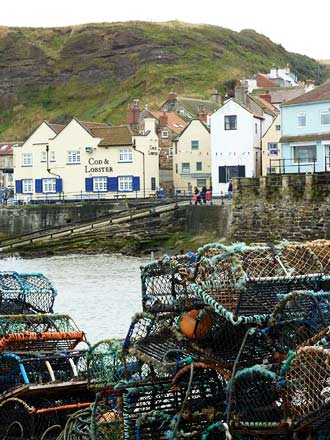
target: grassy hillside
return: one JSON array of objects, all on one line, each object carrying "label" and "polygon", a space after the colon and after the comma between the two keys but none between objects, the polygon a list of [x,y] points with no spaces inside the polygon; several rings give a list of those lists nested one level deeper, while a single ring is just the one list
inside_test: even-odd
[{"label": "grassy hillside", "polygon": [[125,120],[127,104],[136,97],[153,108],[161,103],[171,89],[187,96],[208,98],[213,87],[224,92],[224,84],[228,81],[248,76],[257,72],[267,72],[273,64],[282,66],[288,63],[300,79],[312,79],[320,83],[327,78],[328,68],[305,56],[287,52],[284,48],[252,30],[244,30],[238,33],[228,29],[207,25],[192,25],[179,22],[157,23],[129,22],[94,24],[62,28],[0,28],[0,140],[17,140],[25,138],[41,120],[48,119],[54,122],[65,122],[74,115],[85,120],[109,121],[119,123]]}]

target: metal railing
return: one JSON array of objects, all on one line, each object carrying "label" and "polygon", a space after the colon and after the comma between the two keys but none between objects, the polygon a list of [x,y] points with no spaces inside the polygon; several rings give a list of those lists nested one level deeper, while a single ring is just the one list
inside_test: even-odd
[{"label": "metal railing", "polygon": [[297,158],[298,159],[270,159],[270,164],[269,168],[270,170],[269,174],[278,174],[299,173],[316,172],[326,172],[330,171],[330,156],[325,156],[324,160],[324,164],[322,167],[322,163],[315,158],[313,160],[309,160]]}]

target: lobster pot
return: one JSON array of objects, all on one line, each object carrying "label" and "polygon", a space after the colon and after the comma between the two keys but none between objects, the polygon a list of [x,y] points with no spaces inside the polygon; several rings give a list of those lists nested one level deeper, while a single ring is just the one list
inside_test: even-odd
[{"label": "lobster pot", "polygon": [[284,296],[275,308],[270,321],[268,332],[268,336],[272,341],[277,353],[281,354],[285,354],[290,350],[296,350],[302,344],[319,333],[322,329],[330,324],[330,296],[329,292],[322,292],[316,293],[304,291],[296,291]]},{"label": "lobster pot", "polygon": [[124,439],[165,439],[169,438],[170,433],[176,431],[179,436],[188,436],[194,439],[201,438],[202,433],[210,424],[223,419],[225,411],[225,383],[220,374],[212,369],[196,364],[192,371],[190,366],[180,371],[174,379],[173,384],[169,382],[154,384],[148,386],[127,388],[123,394],[123,411]]},{"label": "lobster pot", "polygon": [[211,258],[215,256],[216,255],[222,254],[227,251],[225,250],[228,248],[224,245],[220,243],[209,243],[199,248],[197,252],[197,258],[199,262],[203,257],[206,258]]},{"label": "lobster pot", "polygon": [[141,268],[142,292],[142,298],[143,310],[154,313],[161,312],[183,311],[187,308],[191,308],[196,304],[196,300],[188,291],[188,287],[194,280],[196,269],[196,265],[192,261],[192,257],[187,255],[171,257],[165,256],[160,260],[147,264]]},{"label": "lobster pot", "polygon": [[276,374],[263,367],[256,366],[238,371],[229,386],[229,394],[231,397],[231,418],[234,424],[239,426],[268,428],[279,424],[283,417],[283,405],[277,387]]},{"label": "lobster pot", "polygon": [[101,396],[97,395],[96,399],[93,405],[93,409],[90,420],[90,426],[91,438],[98,440],[117,440],[122,439],[122,431],[123,429],[120,415],[121,403],[121,394],[115,394],[113,393],[109,394],[105,393]]},{"label": "lobster pot", "polygon": [[74,394],[69,398],[62,398],[59,396],[47,396],[47,399],[30,399],[10,398],[3,400],[0,404],[0,432],[6,440],[14,440],[21,439],[25,440],[38,439],[56,440],[62,432],[68,417],[72,413],[82,408],[89,407],[91,402],[86,401],[87,396]]},{"label": "lobster pot", "polygon": [[48,279],[42,273],[33,273],[29,274],[25,273],[19,274],[15,272],[0,272],[0,314],[18,314],[41,313],[52,313],[54,302],[56,295],[56,291]]},{"label": "lobster pot", "polygon": [[44,355],[40,354],[23,355],[19,356],[14,353],[4,353],[0,355],[0,393],[20,385],[36,384],[46,384],[52,382],[78,380],[86,379],[87,375],[87,354],[85,350],[79,350],[62,353]]},{"label": "lobster pot", "polygon": [[306,243],[305,246],[308,248],[315,254],[321,263],[323,267],[323,273],[326,277],[330,277],[330,240],[317,240]]},{"label": "lobster pot", "polygon": [[103,340],[91,347],[88,354],[88,385],[90,390],[100,390],[113,387],[117,384],[127,380],[136,382],[150,380],[154,373],[148,365],[123,349],[123,340]]},{"label": "lobster pot", "polygon": [[311,429],[316,430],[319,426],[324,428],[330,424],[330,351],[321,347],[311,346],[301,347],[293,356],[288,359],[287,363],[282,370],[282,379],[281,381],[283,398],[287,407],[288,415],[292,419],[294,428],[297,429],[307,426]]},{"label": "lobster pot", "polygon": [[48,352],[54,353],[55,352],[74,349],[84,338],[83,332],[79,331],[68,315],[46,314],[38,314],[34,315],[0,315],[0,352],[13,352],[17,354],[21,352],[37,352],[41,353]]}]

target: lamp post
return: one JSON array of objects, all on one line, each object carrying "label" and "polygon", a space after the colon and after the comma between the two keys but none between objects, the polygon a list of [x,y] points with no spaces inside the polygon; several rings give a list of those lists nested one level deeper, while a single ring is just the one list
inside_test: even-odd
[{"label": "lamp post", "polygon": [[142,154],[143,158],[143,197],[145,200],[146,195],[145,186],[145,153],[142,151],[137,149],[136,146],[136,141],[134,138],[132,145],[134,150],[141,154]]}]

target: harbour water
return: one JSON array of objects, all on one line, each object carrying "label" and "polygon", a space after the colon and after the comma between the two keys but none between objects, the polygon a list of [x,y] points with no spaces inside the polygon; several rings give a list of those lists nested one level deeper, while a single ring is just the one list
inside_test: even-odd
[{"label": "harbour water", "polygon": [[133,314],[141,310],[141,296],[140,265],[146,263],[144,259],[119,255],[68,255],[31,259],[10,258],[0,260],[0,271],[41,272],[49,278],[58,292],[55,302],[54,311],[60,313],[69,313],[80,329],[86,332],[87,338],[92,344],[103,339],[125,337]]}]

